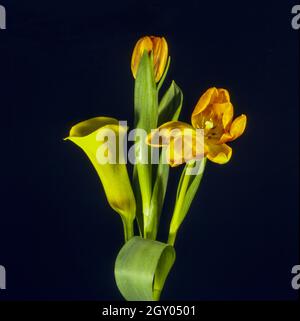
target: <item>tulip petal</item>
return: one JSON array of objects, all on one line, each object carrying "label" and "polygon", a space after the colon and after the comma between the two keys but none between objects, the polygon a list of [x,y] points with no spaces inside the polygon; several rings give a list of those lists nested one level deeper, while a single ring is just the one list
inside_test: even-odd
[{"label": "tulip petal", "polygon": [[131,62],[131,68],[134,78],[136,78],[139,65],[141,59],[143,55],[144,51],[146,51],[149,53],[153,48],[153,44],[150,37],[148,36],[146,36],[138,40],[133,51]]},{"label": "tulip petal", "polygon": [[166,153],[166,157],[167,161],[171,167],[175,167],[180,165],[184,163],[184,160],[182,154],[182,150],[181,145],[179,148],[179,140],[172,140],[171,142],[166,148],[164,152]]},{"label": "tulip petal", "polygon": [[212,106],[212,112],[214,116],[214,117],[220,124],[222,121],[222,125],[225,130],[228,128],[232,121],[234,112],[233,105],[229,102],[225,102],[223,103],[214,103]]},{"label": "tulip petal", "polygon": [[201,114],[217,96],[217,88],[213,87],[214,88],[209,88],[200,98],[198,101],[194,110],[191,117],[191,122],[194,128],[200,128],[200,119],[199,117]]},{"label": "tulip petal", "polygon": [[173,167],[186,163],[192,160],[199,160],[204,158],[206,146],[205,147],[203,133],[199,132],[198,133],[193,129],[185,129],[182,134],[177,136],[172,139],[166,149],[166,158],[169,164]]},{"label": "tulip petal", "polygon": [[148,53],[153,52],[153,65],[155,80],[155,82],[158,82],[162,76],[166,67],[168,58],[168,46],[166,41],[164,37],[146,36],[138,40],[133,51],[131,62],[131,68],[134,78],[136,78],[140,62],[145,51]]},{"label": "tulip petal", "polygon": [[154,130],[153,129],[149,135],[148,133],[147,140],[147,144],[152,146],[155,147],[159,147],[168,145],[172,137],[174,138],[177,136],[182,134],[185,129],[187,129],[194,130],[192,126],[186,123],[178,121],[171,121],[162,125],[158,128]]},{"label": "tulip petal", "polygon": [[153,55],[154,69],[155,81],[158,82],[162,76],[164,72],[167,63],[168,55],[168,46],[166,41],[164,37],[160,38],[161,37],[151,37],[151,39],[153,43]]},{"label": "tulip petal", "polygon": [[230,125],[232,121],[234,112],[233,106],[230,102],[225,104],[226,106],[224,110],[223,116],[222,117],[222,121],[224,129],[227,130]]},{"label": "tulip petal", "polygon": [[234,120],[231,125],[230,130],[231,140],[235,140],[236,139],[243,134],[244,131],[246,127],[247,119],[246,115],[243,114],[241,115],[235,119]]},{"label": "tulip petal", "polygon": [[230,96],[228,90],[221,88],[219,88],[217,89],[218,93],[217,97],[213,103],[225,103],[230,102]]},{"label": "tulip petal", "polygon": [[223,145],[208,145],[208,151],[207,158],[214,163],[223,164],[227,163],[230,159],[232,155],[232,148],[225,144],[221,144]]}]

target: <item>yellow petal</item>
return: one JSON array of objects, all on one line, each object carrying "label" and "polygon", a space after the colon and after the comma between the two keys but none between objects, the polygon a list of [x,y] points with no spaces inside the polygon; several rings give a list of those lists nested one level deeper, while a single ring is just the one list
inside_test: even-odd
[{"label": "yellow petal", "polygon": [[160,38],[161,37],[151,37],[153,44],[153,53],[154,71],[155,81],[158,82],[162,76],[164,72],[167,63],[168,55],[168,46],[166,41],[164,37]]},{"label": "yellow petal", "polygon": [[227,129],[231,123],[233,118],[233,112],[234,112],[232,104],[229,102],[225,102],[223,103],[214,103],[212,106],[212,108],[213,118],[217,119],[220,122],[222,122],[222,125],[224,129]]},{"label": "yellow petal", "polygon": [[153,48],[153,44],[151,38],[147,36],[144,37],[138,40],[133,51],[131,62],[131,68],[134,78],[136,78],[137,73],[140,61],[143,54],[145,50],[148,52],[150,52]]},{"label": "yellow petal", "polygon": [[147,138],[146,143],[154,147],[159,147],[168,145],[172,137],[174,138],[179,135],[181,135],[184,130],[187,129],[192,129],[194,128],[190,125],[186,123],[178,121],[171,121],[162,125],[158,128],[154,130],[152,130],[150,134],[148,134]]},{"label": "yellow petal", "polygon": [[165,150],[166,150],[166,158],[169,164],[173,167],[177,166],[183,163],[186,163],[192,160],[198,160],[203,159],[206,152],[205,148],[203,131],[196,132],[196,130],[189,128],[185,128],[182,134],[171,138],[170,143]]},{"label": "yellow petal", "polygon": [[144,52],[145,51],[149,52],[147,53],[153,52],[153,64],[155,81],[158,82],[162,76],[164,72],[167,63],[168,57],[168,46],[166,41],[164,37],[149,36],[145,36],[138,41],[133,51],[131,62],[131,68],[134,78],[136,78],[139,65],[141,59]]},{"label": "yellow petal", "polygon": [[223,126],[226,131],[230,125],[232,121],[234,112],[233,105],[229,102],[230,103],[225,103],[226,107],[225,107],[222,119]]},{"label": "yellow petal", "polygon": [[74,137],[81,137],[86,136],[98,129],[107,125],[118,124],[118,120],[114,118],[108,117],[95,117],[88,120],[80,122],[71,128],[69,136]]},{"label": "yellow petal", "polygon": [[230,130],[231,140],[235,140],[237,138],[242,135],[246,127],[247,119],[246,115],[243,114],[241,115],[235,119],[234,120],[231,125]]},{"label": "yellow petal", "polygon": [[217,88],[213,87],[214,88],[209,88],[200,98],[198,101],[194,110],[191,117],[191,122],[194,128],[199,128],[199,123],[200,125],[199,119],[200,121],[199,116],[210,104],[217,96],[218,92],[217,93]]},{"label": "yellow petal", "polygon": [[226,89],[220,88],[217,89],[218,93],[218,94],[214,102],[217,103],[225,103],[230,102],[230,97],[229,93]]},{"label": "yellow petal", "polygon": [[[118,121],[116,119],[105,117],[98,117],[79,123],[71,128],[70,135],[67,139],[71,141],[81,148],[86,154],[95,168],[102,183],[108,201],[111,207],[122,216],[122,219],[130,222],[134,220],[136,207],[135,198],[132,189],[127,170],[126,165],[117,161],[125,156],[119,154],[124,152],[123,148],[119,148],[118,142],[121,136],[127,129],[118,125]],[[116,159],[117,163],[114,164],[101,162],[99,158],[101,157],[106,157],[106,152],[113,154],[114,152],[118,155]],[[103,139],[110,133],[117,139],[113,142],[117,144],[111,144]],[[100,152],[104,150],[104,156]],[[111,150],[114,146],[115,150]]]},{"label": "yellow petal", "polygon": [[180,146],[180,149],[178,144],[179,140],[173,139],[172,139],[170,144],[166,147],[164,151],[166,154],[166,159],[170,166],[175,167],[184,163],[184,160],[182,156],[182,146]]},{"label": "yellow petal", "polygon": [[208,151],[207,158],[214,163],[223,164],[227,163],[230,159],[232,155],[232,148],[225,144],[221,144],[223,145],[208,145]]}]

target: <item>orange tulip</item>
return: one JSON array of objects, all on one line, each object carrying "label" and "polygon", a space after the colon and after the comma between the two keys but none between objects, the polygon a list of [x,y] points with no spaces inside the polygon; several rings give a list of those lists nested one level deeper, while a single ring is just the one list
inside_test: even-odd
[{"label": "orange tulip", "polygon": [[[170,131],[176,129],[180,129],[183,134],[184,129],[202,129],[204,134],[204,155],[213,162],[220,164],[224,164],[228,162],[232,155],[232,148],[225,143],[235,140],[243,134],[246,127],[247,117],[243,114],[233,120],[234,108],[230,101],[230,97],[228,91],[225,89],[218,89],[214,87],[207,90],[200,98],[192,114],[191,119],[192,126],[189,124],[181,122],[169,122],[161,126],[150,134],[148,135],[147,140],[148,144],[152,145],[151,141],[158,141],[153,137],[156,135],[167,136],[166,129]],[[175,166],[184,162],[181,151],[173,152],[173,158],[169,162],[170,166]],[[195,159],[198,158],[196,154]]]},{"label": "orange tulip", "polygon": [[150,54],[152,51],[153,55],[154,74],[155,80],[157,83],[161,78],[164,72],[167,63],[168,55],[168,46],[166,41],[164,37],[146,36],[140,39],[139,39],[135,46],[132,56],[131,66],[132,73],[135,79],[136,77],[140,61],[145,50]]}]

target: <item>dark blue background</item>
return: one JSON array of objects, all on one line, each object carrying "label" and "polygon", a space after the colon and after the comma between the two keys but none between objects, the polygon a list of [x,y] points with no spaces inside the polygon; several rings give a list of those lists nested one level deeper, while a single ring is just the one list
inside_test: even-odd
[{"label": "dark blue background", "polygon": [[[7,269],[7,291],[0,291],[0,299],[78,299],[117,300],[122,299],[115,285],[113,273],[114,261],[123,241],[121,220],[109,207],[98,179],[87,159],[73,144],[62,141],[73,123],[100,115],[106,115],[133,122],[133,81],[130,69],[130,62],[133,46],[139,37],[146,34],[164,35],[168,42],[172,61],[168,82],[174,78],[184,93],[184,105],[181,120],[188,121],[197,99],[210,86],[224,87],[230,90],[237,114],[248,114],[248,125],[245,135],[232,144],[234,152],[232,161],[224,167],[209,163],[201,188],[181,229],[176,246],[177,260],[167,282],[162,299],[223,300],[297,299],[297,292],[291,289],[291,267],[299,262],[298,174],[299,56],[298,40],[299,32],[291,29],[291,8],[295,1],[182,1],[177,3],[165,1],[31,1],[1,1],[7,10],[7,31],[0,31],[1,187],[0,220],[0,263]],[[166,240],[180,167],[172,172],[159,240]]]}]

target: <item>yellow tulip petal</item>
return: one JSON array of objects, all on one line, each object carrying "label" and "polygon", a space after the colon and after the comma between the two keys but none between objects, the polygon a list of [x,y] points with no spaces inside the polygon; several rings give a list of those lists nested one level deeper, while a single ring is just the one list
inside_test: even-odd
[{"label": "yellow tulip petal", "polygon": [[232,140],[232,135],[231,137],[230,133],[226,132],[227,133],[224,133],[218,141],[217,143],[219,144],[223,144]]},{"label": "yellow tulip petal", "polygon": [[162,76],[164,72],[167,63],[168,55],[168,46],[166,41],[164,37],[161,38],[157,37],[151,37],[153,44],[153,53],[154,71],[155,81],[158,82]]},{"label": "yellow tulip petal", "polygon": [[232,148],[225,144],[221,144],[223,145],[208,145],[208,151],[207,158],[214,163],[223,164],[227,163],[230,159],[232,155]]},{"label": "yellow tulip petal", "polygon": [[247,119],[246,115],[243,114],[241,115],[235,119],[234,120],[231,125],[230,130],[231,140],[235,140],[237,138],[242,135],[246,127]]},{"label": "yellow tulip petal", "polygon": [[153,48],[153,44],[150,37],[148,36],[146,36],[138,40],[133,51],[131,62],[131,68],[134,78],[136,78],[137,73],[139,64],[142,56],[145,50],[148,52],[150,52]]},{"label": "yellow tulip petal", "polygon": [[227,130],[229,127],[232,121],[234,112],[233,106],[230,102],[225,104],[226,105],[226,109],[225,107],[224,112],[222,117],[222,121],[224,129]]},{"label": "yellow tulip petal", "polygon": [[180,165],[180,164],[189,162],[191,160],[199,160],[204,158],[205,152],[205,147],[203,133],[197,132],[193,129],[188,128],[183,131],[182,134],[171,138],[170,143],[166,149],[166,158],[169,164],[173,167]]},{"label": "yellow tulip petal", "polygon": [[184,153],[183,148],[184,145],[182,137],[179,137],[175,138],[171,138],[171,142],[170,143],[166,148],[165,150],[166,154],[166,158],[168,162],[171,167],[175,167],[184,163],[185,161],[183,154]]},{"label": "yellow tulip petal", "polygon": [[217,88],[218,94],[213,103],[225,103],[230,102],[230,96],[228,90],[222,88],[218,88],[218,90]]},{"label": "yellow tulip petal", "polygon": [[209,88],[200,98],[198,101],[194,110],[191,117],[191,122],[194,128],[200,128],[200,121],[199,117],[204,110],[208,107],[212,100],[213,100],[217,97],[218,91],[217,93],[217,88],[213,87],[214,88]]},{"label": "yellow tulip petal", "polygon": [[234,108],[233,110],[233,106],[230,102],[226,102],[224,103],[214,103],[211,108],[212,114],[212,118],[213,118],[218,122],[221,124],[222,122],[222,126],[225,130],[229,128],[233,118]]},{"label": "yellow tulip petal", "polygon": [[148,134],[147,138],[146,143],[154,147],[159,147],[164,146],[169,144],[171,137],[175,137],[182,134],[182,132],[186,129],[190,129],[194,130],[192,126],[186,123],[178,121],[171,121],[162,125],[158,128],[154,130],[152,130],[150,134]]},{"label": "yellow tulip petal", "polygon": [[166,67],[168,58],[168,46],[166,41],[164,37],[149,36],[145,36],[138,41],[133,51],[131,62],[131,68],[134,78],[136,78],[139,65],[145,50],[149,53],[152,51],[153,53],[153,64],[155,81],[158,82],[162,76]]}]

